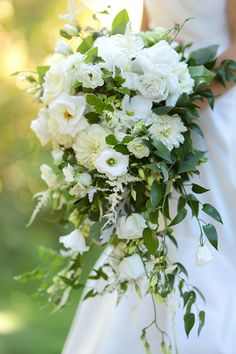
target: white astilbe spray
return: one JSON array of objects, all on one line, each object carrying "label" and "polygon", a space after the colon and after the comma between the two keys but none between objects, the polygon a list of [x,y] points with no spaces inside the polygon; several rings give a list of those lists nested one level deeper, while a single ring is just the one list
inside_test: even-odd
[{"label": "white astilbe spray", "polygon": [[29,227],[33,222],[42,208],[46,206],[49,201],[51,194],[51,190],[49,189],[45,190],[47,191],[42,191],[35,194],[33,198],[37,200],[37,204],[33,212],[29,221],[26,226],[27,227]]}]

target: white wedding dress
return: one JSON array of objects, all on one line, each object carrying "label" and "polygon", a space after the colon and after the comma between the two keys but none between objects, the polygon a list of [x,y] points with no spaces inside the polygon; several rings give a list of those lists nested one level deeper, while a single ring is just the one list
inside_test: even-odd
[{"label": "white wedding dress", "polygon": [[[208,149],[209,161],[201,167],[201,178],[196,178],[196,182],[212,190],[201,197],[202,202],[210,202],[219,209],[225,225],[214,224],[217,228],[219,237],[219,253],[211,248],[214,259],[206,267],[196,267],[195,262],[195,250],[198,243],[198,227],[195,221],[190,218],[190,212],[188,219],[175,229],[179,245],[178,260],[184,264],[189,271],[190,283],[197,286],[206,297],[206,323],[199,338],[194,329],[187,340],[184,331],[181,311],[177,309],[176,330],[179,354],[236,354],[236,152],[235,148],[236,132],[236,87],[216,100],[214,111],[208,109],[202,112],[200,122],[206,138],[206,146],[197,136],[196,143],[198,147]],[[130,292],[116,308],[115,302],[116,298],[114,294],[87,300],[80,305],[65,345],[62,354],[144,354],[145,350],[139,338],[142,328],[153,320],[153,310],[150,298],[146,297],[140,302],[135,292]],[[187,17],[195,17],[185,25],[179,36],[183,41],[193,41],[196,47],[206,46],[210,44],[220,44],[219,52],[223,52],[230,44],[230,36],[227,22],[226,5],[226,0],[146,0],[146,4],[150,22],[150,27],[159,26],[170,28],[175,23],[182,23]],[[152,354],[161,354],[160,339],[154,329],[150,329],[148,336],[152,349]],[[168,327],[168,317],[166,309],[158,309],[159,322],[161,327]],[[208,221],[207,217],[203,216],[204,220]]]}]

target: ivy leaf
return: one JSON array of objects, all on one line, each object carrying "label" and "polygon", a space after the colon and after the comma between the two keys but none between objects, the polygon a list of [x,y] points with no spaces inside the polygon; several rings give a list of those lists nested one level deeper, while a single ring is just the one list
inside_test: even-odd
[{"label": "ivy leaf", "polygon": [[158,239],[154,231],[147,227],[143,231],[143,237],[144,243],[150,253],[154,255],[156,254],[158,247],[159,244]]},{"label": "ivy leaf", "polygon": [[112,35],[120,34],[124,34],[126,29],[126,27],[129,21],[129,16],[126,10],[124,9],[118,13],[114,19],[112,23]]},{"label": "ivy leaf", "polygon": [[89,123],[92,124],[99,123],[100,121],[100,115],[98,113],[94,112],[89,112],[85,114],[85,116]]},{"label": "ivy leaf", "polygon": [[203,225],[203,230],[205,234],[209,241],[212,245],[214,247],[217,249],[218,249],[218,238],[216,228],[211,224],[206,224],[208,225]]},{"label": "ivy leaf", "polygon": [[199,185],[193,183],[192,186],[192,191],[197,194],[200,194],[205,193],[209,191],[209,189],[207,189]]},{"label": "ivy leaf", "polygon": [[170,152],[167,148],[162,142],[158,140],[153,142],[153,146],[156,148],[155,153],[158,156],[170,162],[172,161],[171,159]]},{"label": "ivy leaf", "polygon": [[195,315],[193,313],[189,313],[191,314],[188,314],[184,316],[185,330],[187,337],[188,337],[195,323]]},{"label": "ivy leaf", "polygon": [[217,221],[223,224],[223,222],[219,213],[215,207],[210,204],[206,203],[203,206],[202,210],[207,214]]},{"label": "ivy leaf", "polygon": [[163,184],[161,184],[156,181],[154,181],[151,188],[151,193],[150,195],[151,199],[151,203],[153,207],[153,208],[157,208],[160,203],[165,192],[165,185]]},{"label": "ivy leaf", "polygon": [[204,311],[200,311],[198,315],[199,319],[198,335],[199,336],[203,327],[205,323],[205,313]]},{"label": "ivy leaf", "polygon": [[179,224],[186,216],[187,214],[187,208],[186,210],[183,206],[183,208],[181,208],[178,212],[176,216],[169,225],[169,227],[172,226]]},{"label": "ivy leaf", "polygon": [[86,102],[93,107],[95,111],[99,114],[104,114],[102,113],[106,110],[113,111],[113,107],[111,105],[104,102],[103,102],[102,98],[99,97],[93,94],[87,94],[86,97]]},{"label": "ivy leaf", "polygon": [[201,65],[205,64],[210,63],[216,59],[218,47],[220,47],[217,45],[213,45],[193,51],[190,55],[189,62],[191,66],[193,60],[195,65]]}]

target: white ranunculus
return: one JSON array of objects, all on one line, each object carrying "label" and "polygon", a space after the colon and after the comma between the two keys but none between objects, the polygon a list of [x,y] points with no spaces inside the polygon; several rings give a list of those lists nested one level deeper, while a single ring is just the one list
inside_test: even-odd
[{"label": "white ranunculus", "polygon": [[69,234],[64,236],[62,236],[60,237],[59,242],[63,244],[65,248],[68,248],[77,253],[82,254],[88,251],[90,249],[86,245],[85,239],[82,233],[77,229],[76,229]]},{"label": "white ranunculus", "polygon": [[125,114],[135,121],[139,120],[144,121],[150,116],[152,115],[152,106],[153,104],[151,100],[146,98],[139,95],[134,96],[131,98],[127,95],[123,97],[122,104],[122,109]]},{"label": "white ranunculus", "polygon": [[79,70],[76,73],[76,78],[81,84],[82,82],[83,87],[95,89],[96,87],[101,86],[105,83],[104,82],[103,77],[102,79],[103,74],[101,70],[98,65],[94,65],[90,63],[88,64],[83,63],[79,66]]},{"label": "white ranunculus", "polygon": [[159,140],[171,151],[174,147],[178,148],[180,144],[184,142],[184,136],[181,134],[186,131],[187,131],[187,129],[184,125],[181,119],[178,115],[168,116],[170,115],[165,115],[159,116],[155,114],[153,114],[153,123],[149,129],[148,130],[150,135],[153,140]]},{"label": "white ranunculus", "polygon": [[73,144],[73,148],[76,153],[76,158],[78,163],[86,167],[90,168],[94,168],[94,162],[100,153],[107,148],[107,145],[105,139],[109,132],[99,125],[97,124],[90,125],[76,137],[75,143]]},{"label": "white ranunculus", "polygon": [[132,214],[127,217],[128,216],[123,216],[119,218],[116,228],[118,238],[121,239],[134,239],[141,238],[143,233],[143,231],[147,226],[144,217],[140,214],[136,213],[132,213]]},{"label": "white ranunculus", "polygon": [[129,160],[128,156],[122,154],[112,149],[107,149],[109,150],[104,150],[96,159],[94,164],[98,172],[105,174],[108,178],[112,180],[119,176],[126,174],[128,168]]},{"label": "white ranunculus", "polygon": [[56,122],[60,133],[74,137],[81,131],[85,129],[88,125],[87,119],[83,116],[86,108],[86,100],[84,96],[71,96],[67,94],[63,93],[49,106],[49,110],[50,118]]},{"label": "white ranunculus", "polygon": [[143,263],[139,255],[137,254],[133,254],[133,255],[123,258],[119,265],[118,270],[120,279],[123,280],[136,280],[141,278],[145,276],[145,271]]},{"label": "white ranunculus", "polygon": [[70,46],[65,41],[61,40],[58,40],[56,44],[54,49],[55,53],[56,53],[66,56],[70,55],[72,52],[72,50]]},{"label": "white ranunculus", "polygon": [[75,179],[75,172],[73,166],[72,166],[69,164],[63,168],[62,171],[64,175],[65,179],[66,182],[69,183],[73,182]]},{"label": "white ranunculus", "polygon": [[209,263],[213,258],[211,253],[207,246],[204,244],[205,245],[200,245],[197,247],[196,254],[196,265],[199,266],[203,266]]},{"label": "white ranunculus", "polygon": [[31,128],[35,133],[39,140],[42,145],[46,145],[50,140],[50,135],[49,131],[48,118],[49,118],[48,114],[48,110],[45,108],[41,108],[39,111],[39,115],[37,119],[33,120],[31,123]]},{"label": "white ranunculus", "polygon": [[136,157],[140,159],[144,158],[145,157],[149,156],[150,152],[149,148],[143,143],[143,139],[141,138],[135,138],[135,139],[128,143],[127,146],[128,150]]},{"label": "white ranunculus", "polygon": [[41,178],[45,181],[49,188],[55,187],[55,186],[57,182],[57,177],[55,173],[53,171],[48,165],[44,164],[40,166],[41,174]]}]

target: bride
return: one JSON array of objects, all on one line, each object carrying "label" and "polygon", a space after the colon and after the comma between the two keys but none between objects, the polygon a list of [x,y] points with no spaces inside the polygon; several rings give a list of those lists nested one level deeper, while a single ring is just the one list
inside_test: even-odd
[{"label": "bride", "polygon": [[[223,226],[216,225],[220,240],[218,253],[211,249],[213,261],[203,268],[196,267],[194,257],[195,250],[198,240],[196,226],[192,220],[187,220],[177,227],[175,232],[179,245],[178,257],[189,271],[190,282],[198,287],[206,297],[206,323],[199,338],[194,330],[187,339],[184,331],[182,315],[180,308],[175,309],[158,306],[157,310],[160,326],[175,333],[175,340],[180,354],[236,354],[236,213],[235,209],[236,195],[236,155],[235,151],[236,129],[236,88],[228,87],[224,89],[215,83],[211,86],[215,95],[221,95],[216,100],[214,111],[207,107],[202,103],[201,126],[204,132],[207,147],[197,138],[196,144],[202,149],[208,149],[209,161],[203,167],[198,183],[212,190],[207,194],[206,201],[212,203],[220,212],[224,222]],[[142,328],[152,320],[153,310],[150,297],[146,296],[141,302],[135,292],[130,291],[117,307],[115,294],[110,294],[102,297],[89,299],[80,305],[62,353],[67,354],[144,354],[145,351],[139,337]],[[219,63],[226,58],[236,59],[236,0],[146,0],[144,5],[143,22],[143,29],[151,28],[158,26],[169,28],[175,23],[182,23],[186,18],[193,17],[183,28],[177,40],[181,41],[194,42],[194,47],[202,47],[212,44],[219,44]],[[161,354],[160,339],[155,331],[150,329],[148,333],[148,338],[154,354]],[[175,323],[171,320],[175,317]],[[201,201],[205,202],[203,196]]]}]

